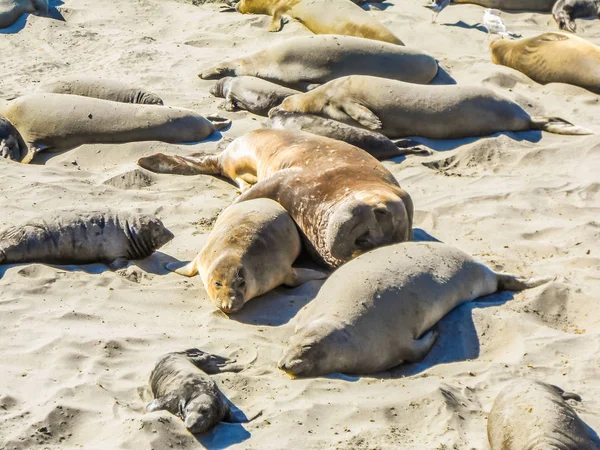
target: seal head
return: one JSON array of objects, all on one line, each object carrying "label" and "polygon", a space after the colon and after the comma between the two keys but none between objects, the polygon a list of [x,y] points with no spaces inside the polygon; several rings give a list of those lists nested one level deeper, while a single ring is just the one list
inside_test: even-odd
[{"label": "seal head", "polygon": [[151,255],[156,249],[160,248],[167,243],[172,240],[175,235],[165,227],[161,220],[154,217],[144,215],[132,223],[126,221],[125,228],[126,233],[131,245],[129,258],[134,259],[140,259]]},{"label": "seal head", "polygon": [[247,294],[247,276],[246,271],[239,257],[232,255],[224,255],[216,260],[208,272],[206,285],[209,295],[216,307],[227,313],[231,313],[239,311],[243,307]]}]

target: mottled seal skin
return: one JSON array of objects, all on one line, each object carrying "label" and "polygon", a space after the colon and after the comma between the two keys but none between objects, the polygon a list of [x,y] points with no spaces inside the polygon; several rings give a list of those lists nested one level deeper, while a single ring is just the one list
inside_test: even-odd
[{"label": "mottled seal skin", "polygon": [[348,76],[332,81],[309,92],[287,97],[278,108],[284,111],[305,113],[318,115],[382,133],[390,138],[418,136],[434,139],[448,139],[483,136],[503,131],[541,130],[559,134],[593,134],[589,130],[574,125],[560,118],[532,117],[516,103],[490,89],[475,86],[417,85],[394,80],[365,76]]},{"label": "mottled seal skin", "polygon": [[538,36],[517,41],[499,40],[493,41],[490,45],[492,60],[495,64],[505,65],[521,72],[540,84],[557,83],[565,83],[578,86],[600,95],[600,48],[592,43],[576,36],[557,33],[545,33]]},{"label": "mottled seal skin", "polygon": [[45,84],[40,87],[39,92],[46,93],[65,94],[76,95],[99,99],[114,101],[124,103],[158,105],[164,105],[163,100],[156,95],[143,89],[134,87],[120,81],[89,77],[71,76],[73,77],[67,77]]},{"label": "mottled seal skin", "polygon": [[8,119],[0,115],[0,158],[4,158],[19,162],[27,154],[27,146],[17,129],[12,124]]},{"label": "mottled seal skin", "polygon": [[209,296],[215,305],[225,313],[232,313],[240,310],[244,304],[253,298],[268,292],[280,285],[297,286],[314,279],[322,279],[327,277],[328,273],[307,269],[295,269],[291,266],[301,252],[301,242],[299,233],[294,222],[284,208],[273,200],[262,198],[232,205],[221,213],[214,225],[206,245],[193,261],[181,268],[176,269],[172,263],[166,267],[184,276],[193,276],[199,273]]},{"label": "mottled seal skin", "polygon": [[40,16],[48,16],[49,7],[48,0],[0,0],[0,28],[6,28],[12,25],[24,14],[29,13]]},{"label": "mottled seal skin", "polygon": [[556,0],[452,0],[452,3],[461,4],[474,4],[489,8],[507,11],[527,11],[550,12]]},{"label": "mottled seal skin", "polygon": [[413,203],[407,192],[403,190],[390,172],[379,162],[363,150],[343,142],[301,131],[260,129],[234,140],[221,154],[192,157],[172,156],[157,154],[139,160],[138,165],[157,173],[203,174],[220,175],[235,181],[244,192],[234,203],[239,203],[256,198],[269,198],[278,202],[285,208],[301,230],[305,247],[316,261],[330,268],[335,268],[364,252],[377,247],[412,239]]},{"label": "mottled seal skin", "polygon": [[227,99],[222,108],[228,111],[245,110],[258,115],[266,116],[271,109],[279,105],[288,96],[300,93],[299,91],[287,88],[256,77],[246,76],[239,77],[226,77],[221,79],[211,88],[210,92],[212,95]]},{"label": "mottled seal skin", "polygon": [[231,414],[229,405],[216,384],[207,374],[212,374],[229,371],[238,373],[242,368],[234,365],[235,361],[231,361],[221,357],[205,353],[197,349],[190,349],[185,351],[165,354],[157,361],[150,375],[149,383],[155,399],[146,408],[147,412],[166,410],[182,419],[187,429],[194,434],[206,433],[221,421],[236,421]]},{"label": "mottled seal skin", "polygon": [[270,119],[269,126],[274,129],[284,129],[304,131],[342,141],[362,149],[377,159],[382,160],[409,155],[419,155],[430,156],[432,152],[415,141],[407,139],[392,141],[382,134],[349,125],[333,120],[310,114],[292,113],[274,108],[269,114]]},{"label": "mottled seal skin", "polygon": [[30,220],[20,225],[11,227],[0,232],[0,264],[9,264],[33,262],[56,264],[84,264],[98,262],[110,263],[119,259],[135,260],[147,257],[172,239],[173,235],[159,219],[147,215],[125,212],[83,212],[79,213],[67,211],[50,217]]},{"label": "mottled seal skin", "polygon": [[222,129],[230,124],[229,120],[216,117],[211,121],[196,112],[187,109],[161,106],[129,104],[74,95],[62,94],[46,94],[40,93],[20,97],[8,102],[0,102],[0,114],[4,115],[19,131],[28,146],[28,152],[21,162],[28,164],[40,150],[59,151],[72,149],[84,144],[101,143],[119,143],[157,140],[170,143],[193,142],[201,141],[218,129]]},{"label": "mottled seal skin", "polygon": [[198,75],[203,79],[218,79],[228,76],[253,76],[296,89],[304,90],[343,76],[355,74],[369,75],[400,80],[412,83],[427,84],[438,74],[438,64],[434,58],[419,50],[387,43],[349,36],[319,35],[293,38],[266,48],[246,57],[223,61]]},{"label": "mottled seal skin", "polygon": [[600,18],[600,0],[557,0],[552,9],[552,14],[554,19],[561,30],[566,30],[576,33],[576,24],[574,19],[579,18],[596,17]]},{"label": "mottled seal skin", "polygon": [[283,15],[288,16],[298,21],[315,34],[327,34],[352,36],[376,40],[399,45],[404,45],[402,41],[383,25],[358,6],[349,0],[329,0],[325,1],[303,0],[240,0],[236,6],[236,10],[244,14],[265,14],[273,17],[268,31],[276,32],[281,30],[283,26]]},{"label": "mottled seal skin", "polygon": [[432,329],[437,322],[458,305],[503,289],[519,290],[538,285],[543,281],[522,281],[508,275],[497,274],[462,251],[442,243],[421,242],[391,245],[370,251],[347,263],[329,277],[314,300],[301,310],[295,321],[295,334],[290,338],[277,367],[294,376],[319,376],[339,372],[353,374],[371,374],[389,369],[402,363],[419,361],[429,352],[437,337],[437,332]]},{"label": "mottled seal skin", "polygon": [[558,387],[534,380],[520,379],[511,383],[500,392],[493,405],[488,418],[487,427],[488,438],[491,450],[597,450],[596,446],[592,441],[583,422],[574,410],[565,400],[572,399],[581,400],[577,394],[566,393]]}]

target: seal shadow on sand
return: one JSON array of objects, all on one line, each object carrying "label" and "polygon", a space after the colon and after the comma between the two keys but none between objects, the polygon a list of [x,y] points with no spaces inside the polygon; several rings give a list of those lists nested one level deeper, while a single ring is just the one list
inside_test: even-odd
[{"label": "seal shadow on sand", "polygon": [[197,441],[205,448],[211,450],[218,450],[225,449],[231,446],[242,443],[250,438],[251,434],[239,423],[232,423],[222,422],[208,432],[201,435],[194,435]]},{"label": "seal shadow on sand", "polygon": [[461,20],[459,20],[459,21],[453,24],[447,23],[442,24],[445,26],[452,27],[457,27],[465,29],[475,29],[482,32],[487,34],[488,32],[486,28],[480,23],[477,23],[473,25],[468,24]]},{"label": "seal shadow on sand", "polygon": [[[28,17],[31,15],[27,13],[22,15],[17,21],[10,26],[5,28],[0,28],[0,34],[15,34],[19,32],[24,29],[27,23]],[[64,4],[64,2],[60,0],[51,0],[49,3],[49,9],[48,16],[43,16],[50,19],[62,21],[66,21],[60,12],[56,7]]]},{"label": "seal shadow on sand", "polygon": [[431,139],[415,136],[409,138],[437,152],[450,151],[465,145],[470,144],[482,139],[493,138],[504,135],[517,142],[525,141],[533,143],[536,143],[540,141],[542,137],[542,132],[538,130],[527,130],[529,131],[510,132],[508,131],[495,133],[489,136],[471,137],[456,139],[440,139],[442,140]]}]

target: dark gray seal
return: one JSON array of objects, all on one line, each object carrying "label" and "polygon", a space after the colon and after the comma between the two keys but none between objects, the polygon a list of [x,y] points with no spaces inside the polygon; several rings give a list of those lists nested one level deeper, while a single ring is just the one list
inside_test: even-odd
[{"label": "dark gray seal", "polygon": [[48,16],[49,7],[48,0],[0,0],[0,28],[6,28],[14,24],[23,14],[30,13],[39,16]]},{"label": "dark gray seal", "polygon": [[4,158],[19,162],[27,154],[27,146],[17,129],[12,124],[8,119],[0,115],[0,158]]},{"label": "dark gray seal", "polygon": [[576,24],[574,19],[581,18],[595,17],[600,18],[600,0],[557,0],[552,9],[552,13],[553,17],[560,29],[576,32]]}]

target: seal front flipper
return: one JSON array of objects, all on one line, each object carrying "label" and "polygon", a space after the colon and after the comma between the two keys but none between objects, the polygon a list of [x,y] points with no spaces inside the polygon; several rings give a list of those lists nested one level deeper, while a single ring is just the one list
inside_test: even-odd
[{"label": "seal front flipper", "polygon": [[200,255],[199,253],[193,260],[188,263],[176,262],[168,263],[164,266],[168,270],[176,273],[180,275],[188,277],[192,277],[198,274],[199,271],[198,268],[201,264]]},{"label": "seal front flipper", "polygon": [[146,406],[146,412],[151,412],[163,410],[167,410],[168,408],[167,404],[172,400],[165,397],[160,397],[155,399]]},{"label": "seal front flipper", "polygon": [[412,346],[409,350],[409,355],[406,359],[407,362],[412,362],[421,361],[429,352],[435,343],[439,335],[439,332],[437,328],[431,330],[426,333],[420,338],[413,341]]},{"label": "seal front flipper", "polygon": [[329,276],[329,272],[316,270],[312,269],[302,268],[293,268],[291,273],[289,277],[285,280],[283,284],[290,287],[296,287],[310,281],[315,280],[325,279]]},{"label": "seal front flipper", "polygon": [[292,172],[300,171],[296,168],[290,168],[281,170],[254,185],[249,189],[242,193],[232,204],[236,204],[245,201],[258,198],[267,198],[278,201],[278,192],[283,184]]},{"label": "seal front flipper", "polygon": [[283,17],[281,13],[282,12],[275,12],[273,16],[272,20],[268,28],[269,33],[270,32],[280,32],[283,27],[284,22],[283,21]]},{"label": "seal front flipper", "polygon": [[353,101],[344,103],[342,107],[343,111],[347,114],[353,119],[365,127],[372,130],[377,130],[382,128],[382,123],[380,119],[370,110],[364,106],[356,102]]},{"label": "seal front flipper", "polygon": [[27,143],[27,152],[20,162],[24,164],[28,164],[32,161],[36,154],[40,153],[40,152],[49,147],[47,147],[31,143]]}]

